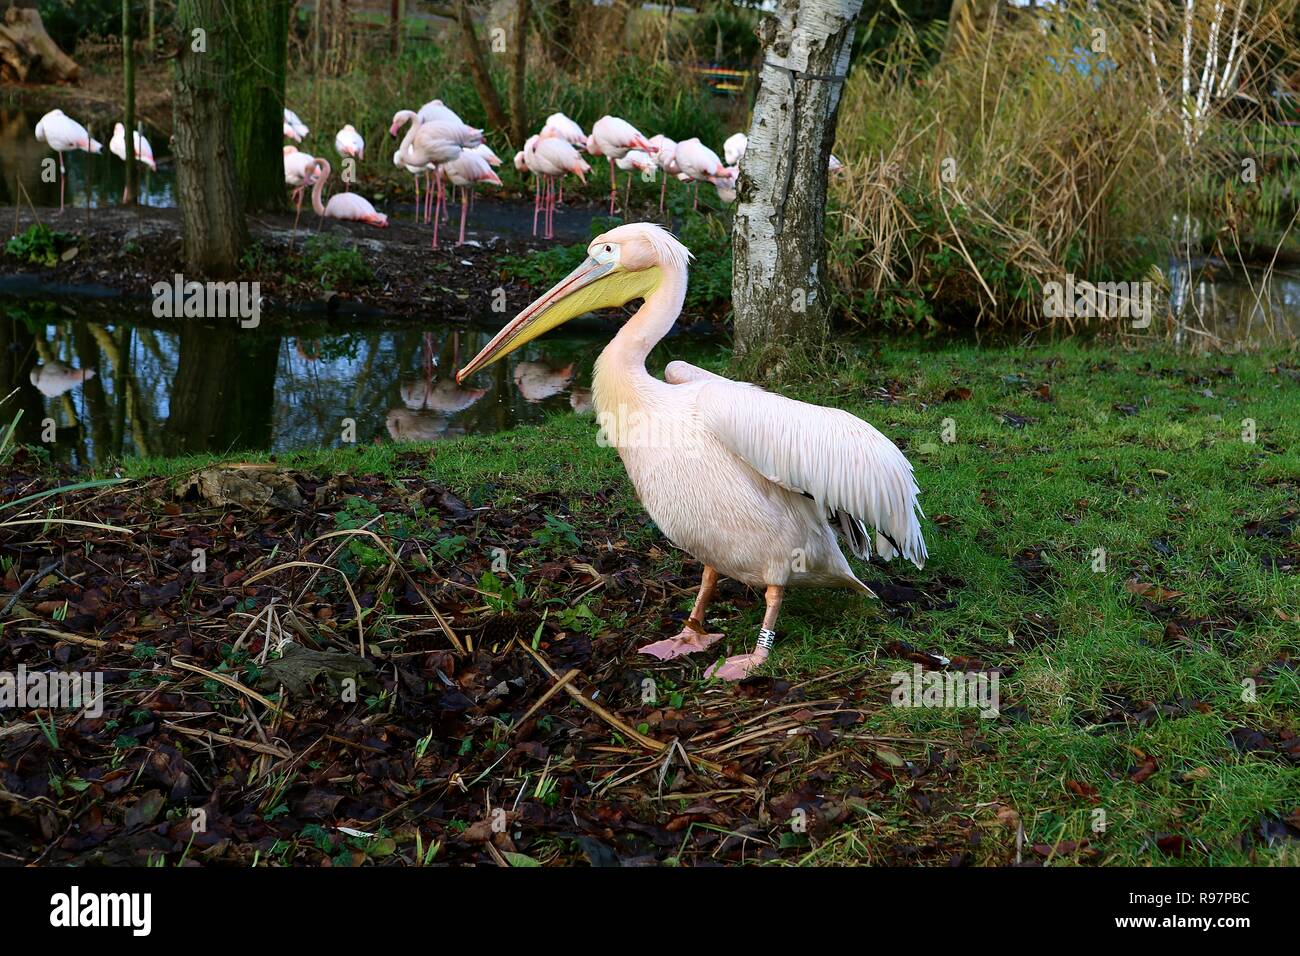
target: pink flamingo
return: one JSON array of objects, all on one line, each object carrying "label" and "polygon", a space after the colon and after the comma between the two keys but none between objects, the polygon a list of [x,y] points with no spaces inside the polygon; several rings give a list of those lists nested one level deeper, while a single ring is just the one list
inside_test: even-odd
[{"label": "pink flamingo", "polygon": [[[351,124],[345,124],[337,133],[334,142],[335,149],[339,156],[345,160],[351,159],[355,162],[363,161],[365,144],[363,139]],[[350,190],[350,182],[345,178],[344,183],[345,191]]]},{"label": "pink flamingo", "polygon": [[[561,112],[557,112],[548,116],[541,132],[542,136],[555,135],[581,150],[587,149],[588,139],[580,125]],[[558,202],[563,203],[563,180],[560,181]]]},{"label": "pink flamingo", "polygon": [[610,203],[610,215],[615,213],[617,187],[616,183],[615,160],[623,158],[629,150],[638,149],[654,155],[655,148],[634,126],[619,118],[607,115],[596,121],[587,142],[587,151],[594,156],[606,156],[609,161],[611,180]]},{"label": "pink flamingo", "polygon": [[454,160],[441,166],[440,170],[454,186],[461,191],[461,208],[459,237],[456,246],[465,243],[465,235],[467,208],[473,188],[477,183],[487,183],[500,186],[502,182],[489,164],[482,156],[473,150],[465,150]]},{"label": "pink flamingo", "polygon": [[319,216],[347,220],[359,221],[385,229],[388,225],[386,215],[378,213],[370,202],[356,194],[348,192],[332,195],[327,206],[322,203],[321,194],[324,184],[331,174],[331,167],[327,160],[319,158],[315,161],[316,179],[312,189],[312,201],[314,209]]},{"label": "pink flamingo", "polygon": [[555,205],[555,185],[568,173],[576,174],[584,184],[586,174],[591,172],[591,167],[581,157],[573,146],[556,136],[542,135],[532,144],[531,157],[526,147],[525,158],[532,170],[545,185],[545,195],[542,201],[544,211],[544,238],[550,239],[554,237],[553,224]]},{"label": "pink flamingo", "polygon": [[415,218],[418,223],[421,219],[422,208],[420,197],[420,180],[428,168],[406,164],[403,160],[400,148],[393,152],[393,164],[404,169],[413,176],[415,186],[416,200]]},{"label": "pink flamingo", "polygon": [[630,192],[633,178],[636,173],[645,174],[657,174],[658,167],[655,158],[643,150],[634,149],[628,151],[625,156],[615,161],[616,166],[620,169],[628,172],[627,185],[625,196],[624,209],[627,210],[630,204]]},{"label": "pink flamingo", "polygon": [[309,129],[302,121],[295,112],[285,107],[283,113],[284,135],[299,143],[309,134]]},{"label": "pink flamingo", "polygon": [[[461,124],[439,121],[420,123],[418,114],[409,110],[401,110],[394,115],[389,134],[395,137],[404,124],[409,124],[400,148],[401,161],[411,167],[438,167],[459,157],[462,151],[481,142],[481,132]],[[438,231],[440,215],[445,201],[442,179],[436,175],[437,202],[433,212],[434,227],[432,248],[438,248]],[[426,191],[426,222],[428,218],[429,195]]]},{"label": "pink flamingo", "polygon": [[285,179],[286,184],[294,188],[293,197],[300,208],[305,190],[314,183],[314,166],[316,161],[315,157],[299,150],[295,146],[287,145],[283,148],[283,160]]},{"label": "pink flamingo", "polygon": [[705,180],[716,185],[720,182],[725,185],[731,178],[720,158],[710,149],[702,144],[697,137],[678,143],[675,154],[675,161],[681,172],[680,178],[684,177],[695,184],[694,210],[698,208],[698,183]]},{"label": "pink flamingo", "polygon": [[549,129],[554,131],[569,144],[579,148],[585,148],[587,144],[587,137],[580,125],[559,111],[547,117],[543,132]]},{"label": "pink flamingo", "polygon": [[295,201],[296,209],[294,228],[295,235],[301,211],[301,206],[306,189],[314,183],[316,158],[287,144],[283,149],[283,164],[286,184],[294,188],[292,195]]},{"label": "pink flamingo", "polygon": [[721,202],[725,205],[733,204],[737,197],[737,187],[739,170],[739,166],[731,165],[723,168],[728,178],[714,180],[714,184]]},{"label": "pink flamingo", "polygon": [[664,173],[663,181],[661,186],[660,215],[664,216],[667,183],[670,177],[677,176],[680,172],[675,159],[677,143],[663,134],[657,134],[648,141],[657,148],[654,157],[657,165]]},{"label": "pink flamingo", "polygon": [[64,151],[82,150],[92,154],[102,153],[102,144],[91,138],[87,129],[66,115],[58,108],[44,115],[34,128],[37,140],[50,146],[58,154],[60,174],[60,213],[64,210],[65,180]]},{"label": "pink flamingo", "polygon": [[[147,139],[136,130],[133,134],[134,154],[135,160],[144,164],[154,171],[157,169],[152,149]],[[110,143],[110,152],[124,161],[126,160],[125,129],[121,122],[115,124],[113,134]]]},{"label": "pink flamingo", "polygon": [[472,151],[479,155],[492,167],[498,167],[502,165],[502,161],[498,155],[489,147],[484,142],[472,147]]}]

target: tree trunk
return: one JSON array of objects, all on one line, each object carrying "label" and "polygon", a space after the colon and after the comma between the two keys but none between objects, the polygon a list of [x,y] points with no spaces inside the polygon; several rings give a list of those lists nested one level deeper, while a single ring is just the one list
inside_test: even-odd
[{"label": "tree trunk", "polygon": [[237,32],[229,60],[235,167],[239,189],[246,211],[278,210],[287,207],[283,179],[283,115],[287,64],[290,0],[227,0],[233,12]]},{"label": "tree trunk", "polygon": [[229,19],[227,0],[178,0],[175,19],[181,42],[174,63],[174,127],[173,144],[177,173],[177,198],[182,220],[184,265],[188,272],[219,277],[233,274],[248,237],[234,169],[234,147],[228,77],[229,52],[236,33]]},{"label": "tree trunk", "polygon": [[574,46],[580,14],[582,7],[573,0],[554,0],[549,9],[549,15],[552,25],[545,39],[548,58],[556,66],[566,69],[570,68],[576,61]]},{"label": "tree trunk", "polygon": [[821,345],[829,329],[829,317],[823,279],[825,272],[825,215],[828,161],[835,136],[843,76],[847,71],[861,0],[779,0],[777,11],[762,22],[759,33],[765,55],[746,153],[741,165],[740,196],[733,227],[734,268],[733,299],[737,356],[761,375],[775,375],[785,354]]},{"label": "tree trunk", "polygon": [[517,148],[521,148],[528,136],[529,125],[525,97],[525,81],[528,34],[528,25],[530,13],[530,0],[516,0],[516,11],[512,41],[514,45],[509,94],[511,121],[512,144]]},{"label": "tree trunk", "polygon": [[126,164],[122,205],[133,205],[137,202],[138,190],[138,166],[134,155],[135,105],[135,68],[133,19],[130,0],[122,0],[122,36],[124,99],[124,128]]},{"label": "tree trunk", "polygon": [[62,52],[49,36],[37,10],[10,7],[4,11],[3,23],[0,23],[0,81],[5,83],[76,82],[79,77],[79,65]]},{"label": "tree trunk", "polygon": [[280,337],[233,335],[226,330],[188,323],[181,327],[174,387],[169,402],[170,413],[162,434],[162,453],[176,455],[231,449],[260,450],[270,447],[275,406],[274,388],[280,343]]},{"label": "tree trunk", "polygon": [[492,80],[485,53],[475,30],[473,19],[467,0],[457,0],[455,10],[465,44],[472,82],[486,112],[489,125],[502,132],[508,133],[510,129],[500,98]]}]

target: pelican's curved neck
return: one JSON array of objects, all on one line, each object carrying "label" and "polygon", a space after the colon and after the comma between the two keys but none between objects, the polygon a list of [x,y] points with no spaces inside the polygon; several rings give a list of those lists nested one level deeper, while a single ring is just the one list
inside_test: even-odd
[{"label": "pelican's curved neck", "polygon": [[647,296],[638,310],[624,325],[603,352],[602,359],[607,358],[625,367],[634,366],[644,371],[645,361],[651,351],[673,326],[681,312],[687,287],[686,271],[670,264],[662,264],[660,268],[662,277],[655,289]]}]

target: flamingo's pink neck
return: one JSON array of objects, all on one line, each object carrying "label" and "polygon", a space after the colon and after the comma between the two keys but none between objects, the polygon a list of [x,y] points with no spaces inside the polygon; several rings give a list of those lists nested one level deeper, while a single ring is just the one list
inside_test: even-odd
[{"label": "flamingo's pink neck", "polygon": [[408,125],[405,135],[399,147],[399,152],[405,160],[408,148],[409,148],[421,124],[418,114],[412,111],[402,111],[406,114],[404,118]]},{"label": "flamingo's pink neck", "polygon": [[319,174],[312,190],[312,205],[317,215],[323,217],[325,213],[325,208],[321,198],[324,185],[330,174],[331,170],[327,161],[322,159],[317,162]]}]

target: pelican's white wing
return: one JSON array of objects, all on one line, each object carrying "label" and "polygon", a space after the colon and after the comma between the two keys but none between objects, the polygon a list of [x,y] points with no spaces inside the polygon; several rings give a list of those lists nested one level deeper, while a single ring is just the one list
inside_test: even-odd
[{"label": "pelican's white wing", "polygon": [[699,383],[696,405],[699,422],[714,433],[723,445],[768,479],[781,486],[809,496],[827,509],[829,519],[838,521],[856,554],[863,557],[870,555],[869,537],[853,525],[875,529],[875,551],[888,560],[900,554],[922,568],[927,555],[919,520],[923,517],[912,466],[895,444],[869,424],[846,411],[809,404],[773,394],[746,383],[737,383],[681,362],[673,362],[664,375],[669,384]]}]

